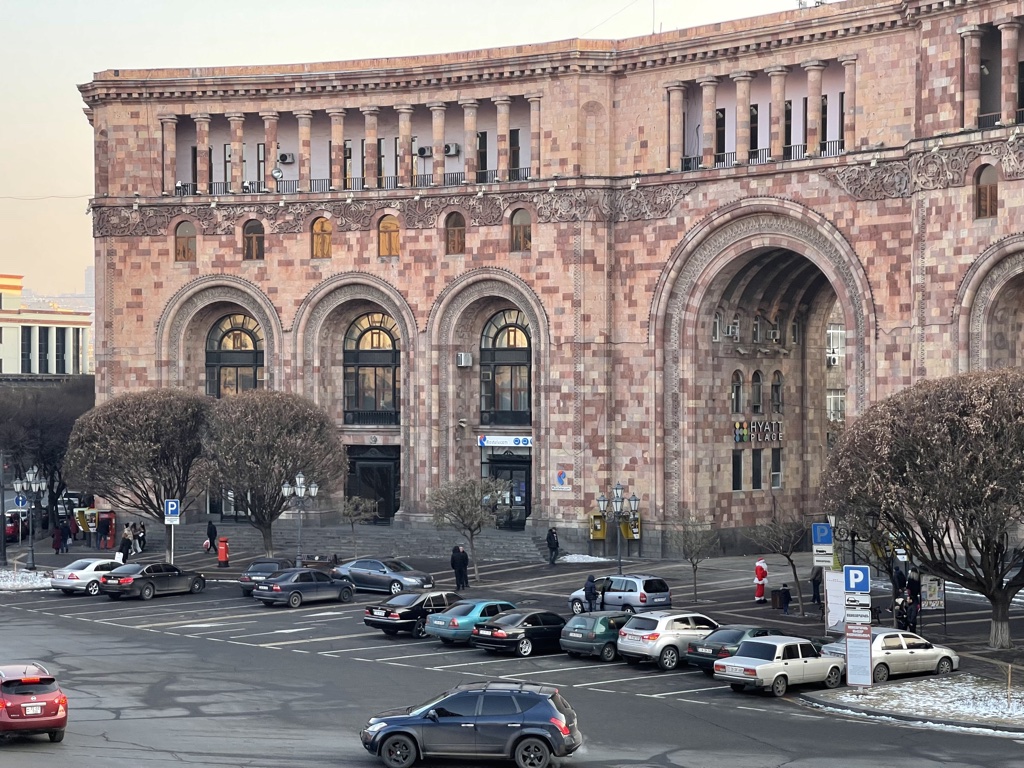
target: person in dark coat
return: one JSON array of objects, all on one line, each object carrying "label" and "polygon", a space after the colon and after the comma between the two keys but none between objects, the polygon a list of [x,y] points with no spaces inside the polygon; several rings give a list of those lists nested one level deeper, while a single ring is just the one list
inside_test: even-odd
[{"label": "person in dark coat", "polygon": [[137,536],[139,543],[139,550],[140,552],[145,550],[146,542],[146,527],[143,521],[139,526],[139,530]]},{"label": "person in dark coat", "polygon": [[584,597],[587,603],[587,612],[594,612],[598,599],[598,595],[595,578],[593,574],[588,576],[584,586]]},{"label": "person in dark coat", "polygon": [[56,556],[62,551],[64,541],[60,529],[55,526],[51,534],[52,547]]},{"label": "person in dark coat", "polygon": [[812,604],[821,604],[821,596],[820,591],[823,579],[823,570],[821,566],[816,565],[812,567],[810,575],[810,580],[812,588]]},{"label": "person in dark coat", "polygon": [[209,552],[212,554],[216,554],[217,550],[217,528],[211,519],[207,526],[207,538],[209,542]]},{"label": "person in dark coat", "polygon": [[107,541],[110,531],[109,519],[103,518],[98,521],[97,526],[97,530],[96,549],[107,549]]},{"label": "person in dark coat", "polygon": [[549,550],[549,565],[554,566],[558,556],[559,548],[559,544],[556,527],[551,527],[548,532],[546,538],[546,543]]},{"label": "person in dark coat", "polygon": [[72,535],[71,528],[69,520],[66,517],[59,527],[59,530],[61,538],[61,551],[65,553],[69,552]]},{"label": "person in dark coat", "polygon": [[784,615],[789,615],[789,607],[792,601],[792,595],[787,583],[783,583],[780,592],[780,596],[782,611]]},{"label": "person in dark coat", "polygon": [[450,563],[454,573],[456,582],[456,590],[469,588],[468,568],[469,562],[469,557],[462,544],[453,547]]}]

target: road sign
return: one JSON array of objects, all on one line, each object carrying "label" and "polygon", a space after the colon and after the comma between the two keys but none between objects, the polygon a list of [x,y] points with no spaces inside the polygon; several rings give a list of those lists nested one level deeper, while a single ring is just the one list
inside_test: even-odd
[{"label": "road sign", "polygon": [[901,548],[896,548],[895,552],[897,560],[901,562],[908,562],[908,557],[905,549]]},{"label": "road sign", "polygon": [[27,507],[28,503],[27,497],[20,493],[15,496],[14,501],[15,506],[19,508],[23,508]]},{"label": "road sign", "polygon": [[827,553],[821,553],[815,552],[813,556],[813,566],[828,567],[832,566],[834,556],[831,552]]},{"label": "road sign", "polygon": [[176,499],[165,499],[164,506],[164,523],[167,525],[176,525],[180,523],[180,501]]},{"label": "road sign", "polygon": [[847,623],[856,624],[865,624],[870,625],[872,619],[870,609],[860,608],[847,608],[845,617]]},{"label": "road sign", "polygon": [[844,583],[846,592],[870,592],[870,566],[866,565],[844,565]]},{"label": "road sign", "polygon": [[832,527],[827,523],[812,523],[811,527],[812,531],[812,545],[833,546],[833,540]]},{"label": "road sign", "polygon": [[[871,599],[870,594],[858,592],[849,592],[845,594],[845,605],[847,609],[853,608],[870,609],[871,605]],[[850,615],[847,612],[847,617]]]}]

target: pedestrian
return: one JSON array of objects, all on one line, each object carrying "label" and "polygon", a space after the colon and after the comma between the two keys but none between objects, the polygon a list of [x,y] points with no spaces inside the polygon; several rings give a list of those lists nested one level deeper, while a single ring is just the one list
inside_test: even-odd
[{"label": "pedestrian", "polygon": [[594,612],[598,598],[598,594],[595,577],[591,573],[587,578],[584,587],[584,596],[587,603],[587,612]]},{"label": "pedestrian", "polygon": [[766,603],[765,592],[768,579],[768,570],[766,562],[762,555],[755,563],[755,575],[753,583],[755,584],[755,603]]},{"label": "pedestrian", "polygon": [[77,520],[74,514],[72,513],[69,519],[69,524],[71,533],[71,537],[72,541],[76,541],[78,537],[78,533],[80,528]]},{"label": "pedestrian", "polygon": [[51,534],[51,544],[55,554],[56,555],[60,554],[63,546],[63,539],[59,527],[55,526]]},{"label": "pedestrian", "polygon": [[812,586],[812,604],[821,604],[821,599],[820,590],[823,579],[823,570],[821,566],[817,565],[812,567],[809,580]]},{"label": "pedestrian", "polygon": [[125,523],[118,550],[121,555],[121,563],[127,563],[133,548],[133,535],[129,523]]},{"label": "pedestrian", "polygon": [[207,529],[208,552],[216,555],[217,547],[217,528],[212,520],[208,520]]},{"label": "pedestrian", "polygon": [[792,601],[792,595],[787,583],[783,583],[780,592],[780,596],[782,611],[784,615],[789,615],[789,607]]},{"label": "pedestrian", "polygon": [[62,546],[61,551],[65,553],[69,552],[72,540],[72,536],[70,524],[66,516],[59,526]]},{"label": "pedestrian", "polygon": [[139,528],[138,535],[137,537],[140,543],[139,551],[141,552],[145,550],[146,544],[146,527],[144,522],[141,522]]},{"label": "pedestrian", "polygon": [[920,575],[917,568],[912,568],[908,571],[906,591],[907,601],[906,609],[907,617],[907,629],[912,632],[916,632],[918,620],[922,605],[922,600],[920,579]]},{"label": "pedestrian", "polygon": [[141,547],[138,535],[138,527],[136,522],[131,522],[130,529],[132,533],[133,542],[132,549],[132,554],[135,555],[141,553]]},{"label": "pedestrian", "polygon": [[908,628],[907,602],[905,597],[901,596],[895,600],[894,608],[896,624],[896,627],[901,630],[907,630]]},{"label": "pedestrian", "polygon": [[456,582],[456,590],[469,588],[468,571],[469,557],[465,550],[463,545],[459,544],[454,547],[452,553],[450,563],[454,573]]},{"label": "pedestrian", "polygon": [[101,518],[97,524],[97,532],[96,549],[107,549],[107,541],[110,531],[110,526],[108,518]]},{"label": "pedestrian", "polygon": [[559,543],[556,527],[551,527],[548,532],[546,537],[546,541],[549,552],[549,565],[554,566],[558,557],[559,549]]}]

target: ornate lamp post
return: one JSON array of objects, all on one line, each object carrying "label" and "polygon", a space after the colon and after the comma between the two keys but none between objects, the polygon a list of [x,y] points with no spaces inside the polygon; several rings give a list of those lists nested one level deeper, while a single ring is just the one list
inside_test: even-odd
[{"label": "ornate lamp post", "polygon": [[32,494],[32,502],[29,508],[30,534],[29,541],[29,558],[26,570],[36,570],[34,543],[35,536],[34,523],[36,506],[40,504],[42,489],[46,483],[40,478],[37,468],[34,466],[25,472],[25,479],[17,478],[13,481],[14,488],[17,494],[31,490]]},{"label": "ornate lamp post", "polygon": [[304,474],[300,471],[296,476],[294,487],[286,479],[281,487],[282,496],[288,501],[294,494],[296,504],[299,512],[298,519],[298,529],[295,565],[301,565],[302,560],[301,549],[301,544],[303,521],[303,515],[307,499],[307,495],[311,499],[316,496],[319,488],[316,482],[310,482],[307,486]]},{"label": "ornate lamp post", "polygon": [[607,513],[608,500],[603,493],[597,499],[600,512],[605,519],[614,523],[616,531],[616,546],[618,574],[622,575],[621,542],[621,531],[620,522],[627,516],[631,519],[635,519],[639,504],[639,499],[634,492],[628,500],[630,509],[628,513],[623,511],[623,486],[618,482],[613,489],[612,506],[612,514]]}]

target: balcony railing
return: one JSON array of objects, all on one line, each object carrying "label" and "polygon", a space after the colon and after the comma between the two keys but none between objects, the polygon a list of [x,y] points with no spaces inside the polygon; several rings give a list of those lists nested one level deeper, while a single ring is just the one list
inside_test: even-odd
[{"label": "balcony railing", "polygon": [[845,150],[845,143],[844,139],[837,139],[833,140],[821,141],[819,150],[821,157],[835,157],[841,155]]},{"label": "balcony railing", "polygon": [[509,170],[509,181],[525,181],[531,179],[531,170],[528,166],[524,168],[513,168]]},{"label": "balcony railing", "polygon": [[724,153],[716,153],[714,157],[714,167],[718,168],[725,167],[729,167],[735,164],[739,164],[736,161],[736,152],[726,152]]},{"label": "balcony railing", "polygon": [[253,180],[242,181],[241,194],[252,194],[267,193],[267,186],[265,182]]},{"label": "balcony railing", "polygon": [[446,172],[444,175],[444,186],[455,186],[463,184],[465,179],[465,175],[464,172]]},{"label": "balcony railing", "polygon": [[379,411],[346,411],[344,418],[346,425],[371,426],[391,426],[400,424],[400,412],[396,411],[378,410]]},{"label": "balcony railing", "polygon": [[351,177],[347,180],[348,182],[346,188],[350,190],[356,191],[360,191],[364,189],[364,182],[363,178],[359,177]]},{"label": "balcony railing", "polygon": [[800,160],[805,158],[806,154],[806,144],[794,144],[792,145],[787,145],[783,147],[783,160]]},{"label": "balcony railing", "polygon": [[331,179],[312,179],[310,182],[310,191],[314,193],[325,193],[331,191]]},{"label": "balcony railing", "polygon": [[699,169],[702,158],[701,156],[682,157],[681,171],[694,171]]},{"label": "balcony railing", "polygon": [[383,176],[378,178],[378,188],[388,190],[398,189],[399,185],[399,176]]},{"label": "balcony railing", "polygon": [[751,149],[748,153],[748,164],[753,165],[762,164],[770,162],[770,149],[766,147],[765,148]]},{"label": "balcony railing", "polygon": [[277,180],[277,192],[283,194],[297,193],[299,191],[298,187],[299,183],[298,180]]},{"label": "balcony railing", "polygon": [[497,170],[488,170],[480,170],[476,172],[476,183],[493,183],[497,181]]},{"label": "balcony railing", "polygon": [[1000,120],[1001,113],[992,113],[980,114],[978,117],[978,129],[986,129],[996,127]]},{"label": "balcony railing", "polygon": [[175,194],[181,196],[189,196],[197,194],[197,183],[183,182],[178,181],[175,186]]},{"label": "balcony railing", "polygon": [[224,195],[229,193],[229,182],[211,182],[210,187],[210,195]]},{"label": "balcony railing", "polygon": [[1016,122],[1018,125],[1024,122],[1024,108],[1019,108],[1016,113]]},{"label": "balcony railing", "polygon": [[413,178],[414,186],[419,187],[430,187],[433,183],[433,173],[425,173],[423,174],[415,174]]}]

